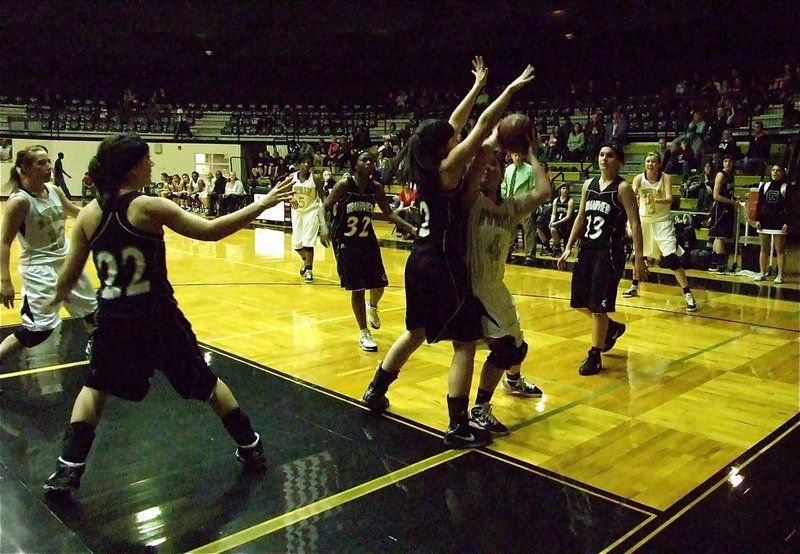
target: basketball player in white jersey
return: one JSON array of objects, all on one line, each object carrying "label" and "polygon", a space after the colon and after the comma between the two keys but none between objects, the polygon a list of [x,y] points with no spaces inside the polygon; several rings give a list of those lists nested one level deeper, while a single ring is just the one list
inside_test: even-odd
[{"label": "basketball player in white jersey", "polygon": [[303,263],[300,272],[306,283],[313,283],[313,273],[314,247],[319,234],[322,246],[327,247],[329,231],[325,223],[323,201],[322,181],[313,175],[313,154],[306,152],[299,163],[299,170],[292,175],[294,182],[292,189],[294,195],[291,201],[292,233],[292,247],[302,259]]},{"label": "basketball player in white jersey", "polygon": [[504,372],[503,388],[510,393],[528,397],[541,397],[543,392],[520,374],[520,366],[527,353],[528,345],[524,340],[513,298],[503,280],[506,254],[516,234],[517,223],[527,217],[550,199],[551,189],[543,169],[534,155],[538,147],[537,137],[531,137],[528,160],[533,169],[535,188],[504,199],[500,193],[503,172],[496,152],[496,132],[484,143],[482,149],[472,163],[467,177],[470,189],[466,202],[471,205],[468,222],[468,256],[473,292],[483,305],[484,311],[481,321],[484,340],[489,344],[490,353],[482,368],[475,406],[470,411],[470,421],[494,435],[506,435],[509,429],[492,414],[491,398]]},{"label": "basketball player in white jersey", "polygon": [[[46,304],[56,286],[58,271],[67,256],[69,244],[65,236],[65,217],[77,217],[80,208],[69,200],[59,188],[48,184],[51,177],[51,161],[47,150],[41,146],[31,146],[18,151],[9,181],[12,192],[5,206],[0,243],[0,302],[7,308],[13,308],[15,292],[10,275],[10,248],[16,236],[20,242],[19,272],[22,282],[21,328],[4,339],[0,345],[0,363],[12,353],[24,347],[29,348],[44,342],[61,322],[58,308]],[[95,290],[84,270],[66,298],[65,306],[72,315],[83,318],[87,332],[91,333],[94,327],[93,315],[96,307]]]},{"label": "basketball player in white jersey", "polygon": [[[648,152],[645,162],[645,172],[634,177],[632,184],[632,188],[637,197],[643,237],[643,253],[646,258],[661,257],[663,266],[673,271],[685,297],[687,312],[696,312],[698,307],[690,288],[687,277],[680,258],[683,254],[683,249],[678,245],[670,210],[673,201],[670,176],[662,172],[659,152]],[[632,298],[638,296],[638,280],[634,279],[630,288],[621,294],[625,298]]]}]

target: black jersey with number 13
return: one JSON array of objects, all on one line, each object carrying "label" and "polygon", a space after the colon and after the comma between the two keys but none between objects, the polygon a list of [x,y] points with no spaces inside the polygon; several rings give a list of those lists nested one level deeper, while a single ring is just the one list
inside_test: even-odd
[{"label": "black jersey with number 13", "polygon": [[618,176],[604,189],[600,191],[599,177],[592,178],[587,190],[585,210],[586,226],[581,248],[609,248],[613,250],[622,249],[624,240],[627,215],[619,198],[619,186],[623,179]]}]

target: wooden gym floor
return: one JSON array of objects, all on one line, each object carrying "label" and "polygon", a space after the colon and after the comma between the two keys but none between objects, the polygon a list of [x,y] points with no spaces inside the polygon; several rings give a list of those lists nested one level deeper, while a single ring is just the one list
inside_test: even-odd
[{"label": "wooden gym floor", "polygon": [[[391,413],[377,419],[357,404],[381,357],[404,328],[403,269],[408,250],[382,248],[390,283],[380,307],[383,326],[373,333],[379,353],[361,352],[348,294],[339,287],[332,250],[316,247],[315,284],[304,284],[298,273],[300,263],[283,231],[261,228],[242,231],[218,243],[196,242],[167,233],[168,272],[180,303],[217,373],[227,381],[263,436],[272,464],[264,476],[242,479],[232,455],[232,446],[218,422],[195,403],[182,402],[159,377],[142,405],[113,402],[101,424],[82,487],[69,507],[43,501],[39,488],[58,455],[62,430],[86,368],[81,331],[75,321],[66,321],[53,357],[29,355],[2,364],[0,424],[3,550],[137,551],[468,551],[473,550],[586,551],[759,549],[797,548],[800,425],[798,387],[800,332],[797,301],[694,289],[701,311],[689,316],[677,286],[644,284],[639,299],[618,299],[616,316],[628,325],[627,333],[604,359],[604,372],[588,379],[576,373],[591,340],[588,319],[569,308],[570,273],[508,264],[506,280],[515,297],[530,350],[522,372],[546,392],[539,402],[494,394],[495,414],[513,433],[476,452],[445,451],[439,440],[448,420],[444,401],[451,350],[448,344],[422,346],[390,389]],[[3,337],[20,321],[17,310],[2,310]],[[488,351],[478,350],[472,400],[479,370]]]}]

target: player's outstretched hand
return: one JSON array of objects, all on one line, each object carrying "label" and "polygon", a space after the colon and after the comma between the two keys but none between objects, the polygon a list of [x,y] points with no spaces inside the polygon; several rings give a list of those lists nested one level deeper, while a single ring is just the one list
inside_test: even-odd
[{"label": "player's outstretched hand", "polygon": [[557,270],[565,270],[567,265],[567,261],[571,253],[572,249],[570,248],[565,248],[562,254],[557,262]]},{"label": "player's outstretched hand", "polygon": [[472,64],[473,68],[472,73],[475,78],[475,83],[481,90],[485,85],[488,78],[488,69],[485,65],[482,56],[477,56],[473,59]]},{"label": "player's outstretched hand", "polygon": [[519,77],[518,77],[508,85],[508,89],[514,92],[518,90],[530,82],[535,79],[534,72],[534,68],[529,64]]},{"label": "player's outstretched hand", "polygon": [[291,200],[292,196],[292,191],[291,189],[293,181],[293,177],[289,177],[281,183],[270,190],[260,201],[265,209],[272,207],[283,201]]},{"label": "player's outstretched hand", "polygon": [[0,288],[0,301],[4,307],[9,308],[14,308],[14,300],[15,292],[12,282],[2,284]]},{"label": "player's outstretched hand", "polygon": [[633,278],[639,281],[647,281],[648,277],[648,270],[647,266],[643,257],[635,257],[633,265]]}]

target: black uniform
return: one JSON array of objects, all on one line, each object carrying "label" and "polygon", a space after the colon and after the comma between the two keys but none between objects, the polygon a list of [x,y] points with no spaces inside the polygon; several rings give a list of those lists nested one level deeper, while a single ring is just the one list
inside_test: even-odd
[{"label": "black uniform", "polygon": [[587,192],[585,209],[586,227],[577,261],[573,272],[571,292],[571,308],[586,308],[593,313],[601,313],[614,312],[617,288],[622,277],[625,262],[624,243],[627,214],[619,198],[619,184],[624,180],[618,176],[604,190],[600,190],[599,177],[595,177],[590,183]]},{"label": "black uniform", "polygon": [[[554,202],[553,206],[555,210],[555,220],[558,221],[566,217],[568,211],[569,197],[563,201],[559,197]],[[555,226],[556,229],[561,237],[568,237],[571,229],[571,221],[566,221]]]},{"label": "black uniform", "polygon": [[376,203],[376,189],[378,185],[370,179],[366,192],[361,193],[353,177],[347,177],[347,188],[344,198],[336,204],[332,226],[332,238],[338,273],[342,287],[351,291],[382,288],[388,286],[388,281],[382,261],[380,250],[372,223],[373,214]]},{"label": "black uniform", "polygon": [[472,293],[466,258],[467,216],[461,190],[444,191],[437,179],[436,183],[418,184],[418,200],[422,222],[405,270],[406,296],[406,328],[410,330],[424,328],[428,343],[446,340],[469,342],[479,339],[482,334],[480,322],[482,306]]},{"label": "black uniform", "polygon": [[[708,236],[712,238],[718,238],[729,239],[733,238],[734,222],[734,206],[730,204],[715,201],[712,207],[712,211]],[[722,171],[723,180],[721,196],[727,199],[732,199],[734,195],[734,177],[732,173],[727,173]]]},{"label": "black uniform", "polygon": [[788,222],[786,196],[787,186],[785,182],[769,182],[760,184],[758,188],[758,198],[756,210],[757,215],[756,218],[761,224],[762,230],[769,230],[780,231]]},{"label": "black uniform", "polygon": [[134,192],[113,200],[103,207],[103,218],[89,241],[101,285],[98,294],[98,305],[90,366],[86,386],[129,400],[140,401],[146,395],[155,369],[161,370],[182,397],[206,401],[213,391],[217,379],[204,360],[191,326],[178,307],[167,274],[163,236],[150,233],[134,227],[127,219],[129,204],[142,193]]}]

